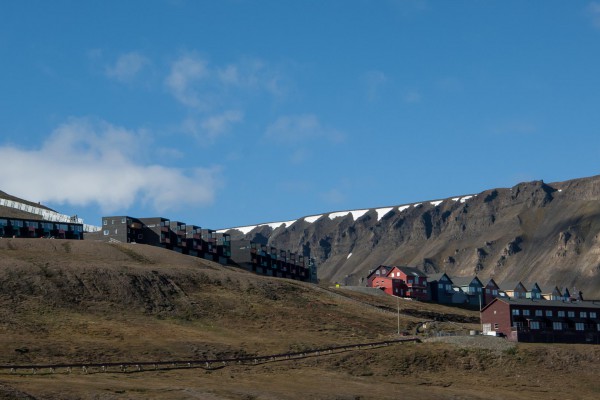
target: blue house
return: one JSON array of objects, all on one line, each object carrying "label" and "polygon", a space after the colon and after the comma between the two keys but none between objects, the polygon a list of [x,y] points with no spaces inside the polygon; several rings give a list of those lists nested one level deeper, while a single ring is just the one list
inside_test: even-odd
[{"label": "blue house", "polygon": [[445,273],[440,273],[436,274],[428,275],[427,281],[428,283],[430,296],[432,301],[437,303],[444,304],[452,304],[454,292],[453,287],[453,282],[449,276]]},{"label": "blue house", "polygon": [[470,306],[478,308],[482,307],[484,302],[483,294],[483,290],[484,286],[482,282],[476,277],[456,277],[453,279],[454,287],[461,289],[465,293],[466,297],[466,303]]}]

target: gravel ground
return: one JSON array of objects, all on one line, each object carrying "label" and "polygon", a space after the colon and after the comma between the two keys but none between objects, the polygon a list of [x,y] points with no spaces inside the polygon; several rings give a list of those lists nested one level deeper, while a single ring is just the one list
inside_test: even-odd
[{"label": "gravel ground", "polygon": [[499,352],[508,350],[514,348],[515,344],[509,341],[504,338],[480,335],[470,336],[454,336],[436,337],[425,339],[424,342],[442,342],[452,344],[462,348],[478,348],[491,350]]}]

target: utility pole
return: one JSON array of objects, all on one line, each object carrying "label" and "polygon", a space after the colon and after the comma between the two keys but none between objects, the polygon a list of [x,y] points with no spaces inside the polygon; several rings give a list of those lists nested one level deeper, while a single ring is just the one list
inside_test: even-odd
[{"label": "utility pole", "polygon": [[399,337],[400,333],[400,311],[399,302],[399,298],[400,297],[396,296],[397,300],[397,334]]}]

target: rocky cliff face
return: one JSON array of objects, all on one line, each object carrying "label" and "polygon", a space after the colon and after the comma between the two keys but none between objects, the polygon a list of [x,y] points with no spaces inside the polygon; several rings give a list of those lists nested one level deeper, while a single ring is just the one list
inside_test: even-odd
[{"label": "rocky cliff face", "polygon": [[537,281],[541,286],[554,285],[582,290],[587,297],[600,298],[600,176],[549,184],[539,181],[521,183],[511,188],[490,189],[476,195],[390,208],[365,210],[361,212],[325,214],[318,218],[301,218],[290,225],[273,228],[266,225],[258,226],[245,234],[238,230],[231,230],[233,238],[241,238],[265,242],[280,249],[288,249],[316,259],[321,280],[343,282],[347,284],[361,284],[371,269],[381,264],[399,264],[416,266],[428,273],[444,271],[455,276],[478,274],[483,280],[492,277],[498,282],[505,280]]}]

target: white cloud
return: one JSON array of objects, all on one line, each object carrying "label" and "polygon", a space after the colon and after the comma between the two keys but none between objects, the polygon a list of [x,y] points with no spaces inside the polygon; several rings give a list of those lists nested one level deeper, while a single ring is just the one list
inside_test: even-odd
[{"label": "white cloud", "polygon": [[109,66],[104,69],[107,76],[120,82],[127,83],[132,82],[145,66],[149,64],[149,59],[137,52],[129,52],[131,53],[124,54],[119,57],[113,66]]},{"label": "white cloud", "polygon": [[210,74],[207,62],[195,53],[190,53],[184,55],[178,59],[172,64],[170,73],[165,82],[168,89],[175,98],[184,105],[193,108],[197,108],[205,106],[200,100],[197,90],[197,83],[208,78]]},{"label": "white cloud", "polygon": [[214,139],[219,136],[228,131],[232,124],[242,121],[243,117],[243,113],[239,111],[235,110],[230,110],[221,114],[212,116],[207,118],[202,122],[201,127],[206,133],[209,139]]},{"label": "white cloud", "polygon": [[147,141],[142,133],[134,132],[103,122],[92,122],[86,119],[73,119],[58,127],[38,149],[30,150],[8,146],[0,147],[0,157],[11,166],[14,173],[0,174],[0,186],[7,192],[30,200],[82,206],[98,204],[105,213],[128,208],[138,202],[151,207],[158,213],[179,208],[212,204],[218,184],[218,169],[193,168],[189,169],[172,168],[160,165],[146,165],[135,158]]},{"label": "white cloud", "polygon": [[225,66],[216,68],[216,74],[220,84],[226,87],[236,87],[240,89],[264,91],[274,96],[282,96],[285,92],[283,81],[284,80],[280,72],[273,68],[265,62],[256,58],[245,58],[236,63]]},{"label": "white cloud", "polygon": [[267,127],[265,137],[276,141],[280,143],[291,144],[295,144],[308,141],[317,138],[324,138],[334,142],[340,142],[344,140],[344,135],[337,130],[324,127],[316,116],[312,114],[306,114],[302,115],[281,116],[277,120]]},{"label": "white cloud", "polygon": [[202,119],[194,116],[190,116],[184,120],[179,129],[183,132],[194,137],[204,144],[211,144],[220,136],[230,131],[233,125],[242,121],[244,116],[242,112],[238,110],[229,110],[222,113],[206,117]]},{"label": "white cloud", "polygon": [[599,28],[600,30],[600,2],[593,1],[588,5],[587,10],[588,15],[591,17],[594,27]]},{"label": "white cloud", "polygon": [[166,86],[169,91],[180,103],[193,110],[206,112],[211,109],[227,104],[240,102],[243,95],[250,93],[254,95],[261,92],[270,94],[274,96],[280,96],[285,92],[280,73],[270,67],[264,62],[258,59],[250,58],[223,66],[212,66],[203,58],[196,53],[191,52],[182,55],[172,63],[170,72],[165,81]]}]

